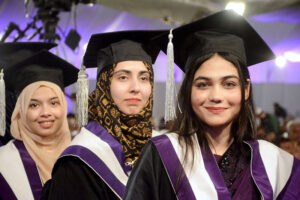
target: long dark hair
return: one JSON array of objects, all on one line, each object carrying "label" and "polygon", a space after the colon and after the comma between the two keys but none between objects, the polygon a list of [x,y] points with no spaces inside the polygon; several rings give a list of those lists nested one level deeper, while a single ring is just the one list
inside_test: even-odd
[{"label": "long dark hair", "polygon": [[[207,137],[205,133],[206,126],[197,116],[194,112],[191,105],[191,91],[193,82],[193,78],[195,73],[200,66],[207,60],[215,54],[209,54],[198,58],[188,67],[178,95],[178,107],[176,113],[176,118],[172,127],[170,128],[172,132],[176,132],[179,136],[179,140],[180,144],[185,148],[185,152],[184,161],[186,161],[188,151],[191,150],[194,156],[193,140],[191,136],[196,133],[201,147],[208,153],[209,151],[209,142]],[[240,80],[242,98],[241,103],[241,108],[239,113],[237,117],[234,121],[231,128],[231,136],[239,147],[242,147],[243,140],[251,140],[256,139],[256,131],[254,110],[253,106],[252,87],[250,82],[250,89],[249,98],[245,101],[245,89],[247,85],[247,79],[250,79],[249,72],[246,66],[235,56],[231,54],[227,53],[217,53],[222,57],[233,64],[237,69]]]}]

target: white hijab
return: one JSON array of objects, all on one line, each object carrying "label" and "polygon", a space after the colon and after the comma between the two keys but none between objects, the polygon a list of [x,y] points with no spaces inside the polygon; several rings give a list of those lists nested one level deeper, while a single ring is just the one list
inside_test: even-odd
[{"label": "white hijab", "polygon": [[[63,93],[59,86],[53,83],[45,81],[39,81],[31,84],[24,88],[19,96],[14,110],[12,116],[11,125],[10,130],[12,135],[15,139],[23,141],[26,148],[32,158],[35,162],[37,167],[43,183],[44,183],[51,178],[51,172],[55,162],[59,156],[63,151],[69,144],[71,140],[69,127],[67,121],[67,103]],[[30,102],[32,96],[35,91],[42,86],[50,88],[55,92],[58,97],[60,103],[62,107],[64,116],[62,117],[63,123],[58,132],[51,136],[46,138],[44,138],[32,132],[32,131],[27,124],[27,119],[26,115]]]}]

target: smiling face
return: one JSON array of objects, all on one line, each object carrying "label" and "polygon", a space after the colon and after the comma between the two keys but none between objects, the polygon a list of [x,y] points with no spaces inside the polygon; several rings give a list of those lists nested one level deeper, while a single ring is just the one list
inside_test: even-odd
[{"label": "smiling face", "polygon": [[53,135],[59,130],[62,125],[63,121],[62,119],[64,115],[63,114],[63,109],[55,92],[51,88],[45,87],[39,87],[33,94],[30,100],[29,106],[26,114],[27,120],[27,124],[34,134],[44,137]]},{"label": "smiling face", "polygon": [[147,102],[150,96],[152,91],[152,87],[150,81],[150,73],[147,69],[145,65],[142,61],[122,61],[124,62],[119,62],[116,66],[112,77],[111,82],[110,88],[111,96],[113,100],[119,109],[119,110],[128,115],[137,114],[143,109]]},{"label": "smiling face", "polygon": [[[194,75],[191,93],[191,100],[192,108],[198,118],[206,124],[211,127],[222,127],[226,126],[231,125],[233,121],[238,115],[240,111],[241,105],[241,87],[238,72],[234,65],[217,54],[216,54],[204,62],[197,70]],[[246,87],[245,95],[245,99],[247,99],[249,95],[249,87]]]}]

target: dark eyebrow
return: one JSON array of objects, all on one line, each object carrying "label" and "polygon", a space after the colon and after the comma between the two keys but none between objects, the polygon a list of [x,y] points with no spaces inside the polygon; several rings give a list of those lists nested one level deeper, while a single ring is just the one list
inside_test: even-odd
[{"label": "dark eyebrow", "polygon": [[[30,101],[39,102],[39,100],[37,99],[30,99]],[[58,97],[53,97],[49,99],[51,100],[49,101],[56,99],[58,99]]]},{"label": "dark eyebrow", "polygon": [[[129,74],[132,72],[129,70],[128,70],[123,69],[119,70],[115,72],[114,71],[114,75],[120,73],[124,73]],[[146,73],[150,74],[150,72],[146,70],[142,71],[141,72],[140,70],[139,75],[142,75]]]},{"label": "dark eyebrow", "polygon": [[146,70],[145,71],[141,71],[140,70],[139,75],[147,74],[150,75],[150,72]]},{"label": "dark eyebrow", "polygon": [[58,97],[53,97],[51,98],[49,99],[51,100],[58,99]]},{"label": "dark eyebrow", "polygon": [[211,79],[203,76],[199,76],[195,79],[194,80],[194,81],[201,80],[202,80],[202,79],[207,81]]},{"label": "dark eyebrow", "polygon": [[221,80],[231,79],[229,78],[234,78],[239,80],[239,77],[238,77],[234,75],[229,75],[221,78],[223,79]]},{"label": "dark eyebrow", "polygon": [[[225,80],[228,79],[233,78],[240,79],[236,76],[234,75],[227,75],[229,76],[225,76],[221,78],[221,80]],[[193,81],[202,80],[202,79],[208,81],[210,80],[210,78],[202,76],[199,76]]]},{"label": "dark eyebrow", "polygon": [[119,70],[113,73],[113,75],[120,73],[123,73],[130,74],[130,72],[131,71],[122,69],[120,70]]},{"label": "dark eyebrow", "polygon": [[30,101],[34,101],[39,102],[39,100],[35,99],[30,99]]}]

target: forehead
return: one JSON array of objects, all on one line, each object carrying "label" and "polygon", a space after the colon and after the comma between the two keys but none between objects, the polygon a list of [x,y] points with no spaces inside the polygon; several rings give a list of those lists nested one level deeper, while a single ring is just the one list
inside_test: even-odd
[{"label": "forehead", "polygon": [[147,68],[146,65],[142,62],[144,61],[124,61],[117,63],[117,64],[114,70],[116,72],[120,70],[133,71],[144,71],[146,70],[147,72]]},{"label": "forehead", "polygon": [[40,98],[44,97],[46,98],[56,96],[56,94],[53,89],[45,86],[40,86],[42,87],[37,88],[33,94],[32,93],[32,98]]},{"label": "forehead", "polygon": [[235,75],[235,76],[239,77],[237,69],[233,64],[217,54],[216,54],[201,64],[197,70],[195,74],[195,77],[200,76],[204,76],[214,78],[218,78],[231,75]]}]

